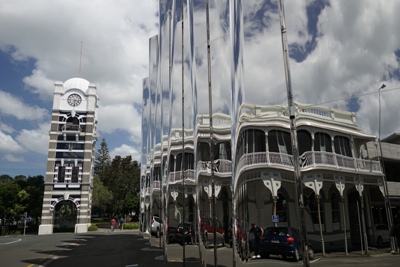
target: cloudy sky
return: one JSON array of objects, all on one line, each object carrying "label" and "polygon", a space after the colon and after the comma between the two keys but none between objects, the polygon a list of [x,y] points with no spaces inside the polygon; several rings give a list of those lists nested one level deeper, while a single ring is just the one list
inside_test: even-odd
[{"label": "cloudy sky", "polygon": [[[0,174],[19,175],[45,175],[50,120],[54,83],[78,76],[81,62],[81,77],[97,85],[100,102],[98,131],[101,139],[106,139],[112,156],[119,155],[132,155],[134,159],[140,160],[142,80],[149,74],[149,39],[158,33],[158,0],[109,0],[89,1],[67,0],[1,0],[0,8]],[[398,30],[400,1],[370,0],[346,1],[299,0],[285,2],[285,8],[291,60],[292,88],[296,101],[309,104],[323,104],[356,112],[358,123],[366,133],[378,135],[378,89],[384,82],[387,86],[381,94],[382,114],[382,138],[394,132],[399,132],[400,46],[400,35]],[[285,90],[279,18],[276,8],[276,1],[244,0],[243,7],[246,37],[244,52],[244,64],[250,71],[245,72],[246,102],[261,104],[285,104]],[[82,44],[82,60],[79,59]]]}]

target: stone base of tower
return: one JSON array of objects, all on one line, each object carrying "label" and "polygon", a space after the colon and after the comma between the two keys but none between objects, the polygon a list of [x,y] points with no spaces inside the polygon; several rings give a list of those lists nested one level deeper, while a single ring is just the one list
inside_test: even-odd
[{"label": "stone base of tower", "polygon": [[53,225],[51,224],[43,224],[39,226],[38,236],[39,235],[44,235],[53,234]]},{"label": "stone base of tower", "polygon": [[75,233],[87,233],[88,231],[88,224],[76,224],[75,227]]}]

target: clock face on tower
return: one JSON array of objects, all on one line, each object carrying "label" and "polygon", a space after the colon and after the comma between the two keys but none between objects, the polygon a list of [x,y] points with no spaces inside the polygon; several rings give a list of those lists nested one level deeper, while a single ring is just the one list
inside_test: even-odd
[{"label": "clock face on tower", "polygon": [[80,104],[82,100],[80,96],[77,94],[71,94],[68,98],[68,104],[74,107],[79,105]]}]

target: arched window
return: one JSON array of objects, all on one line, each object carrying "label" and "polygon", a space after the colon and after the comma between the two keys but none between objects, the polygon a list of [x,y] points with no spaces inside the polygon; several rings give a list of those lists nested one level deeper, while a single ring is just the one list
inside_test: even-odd
[{"label": "arched window", "polygon": [[299,150],[299,155],[301,155],[306,152],[309,151],[311,151],[312,147],[312,140],[311,135],[308,131],[304,130],[299,130],[297,133],[298,138]]},{"label": "arched window", "polygon": [[349,138],[341,136],[335,136],[334,141],[335,149],[335,153],[338,154],[349,157],[352,157],[351,147]]},{"label": "arched window", "polygon": [[246,148],[245,153],[250,153],[267,151],[266,150],[265,135],[263,131],[255,129],[248,129],[244,131],[245,142],[245,146]]},{"label": "arched window", "polygon": [[210,148],[209,143],[205,142],[199,142],[198,149],[200,156],[200,160],[203,161],[210,161]]},{"label": "arched window", "polygon": [[268,132],[268,139],[269,151],[271,152],[275,152],[279,153],[292,155],[292,153],[291,138],[290,133],[279,130],[272,130]]},{"label": "arched window", "polygon": [[287,202],[285,197],[282,193],[278,193],[278,199],[276,205],[276,213],[279,217],[279,222],[287,222]]},{"label": "arched window", "polygon": [[76,117],[70,117],[66,120],[65,129],[68,131],[79,131],[79,119]]},{"label": "arched window", "polygon": [[175,165],[174,167],[175,163],[175,159],[173,155],[170,155],[169,162],[169,172],[175,172]]},{"label": "arched window", "polygon": [[[308,206],[312,220],[314,224],[319,224],[318,213],[318,201],[317,197],[313,191],[308,195],[306,202],[306,206]],[[320,196],[320,210],[321,220],[321,224],[324,224],[324,215],[323,202],[323,198],[324,197]]]},{"label": "arched window", "polygon": [[339,201],[340,201],[337,193],[335,192],[334,191],[331,195],[331,201],[332,219],[332,223],[339,223],[340,221],[340,214]]},{"label": "arched window", "polygon": [[314,137],[314,151],[331,152],[332,152],[331,138],[328,134],[324,133],[316,133]]}]

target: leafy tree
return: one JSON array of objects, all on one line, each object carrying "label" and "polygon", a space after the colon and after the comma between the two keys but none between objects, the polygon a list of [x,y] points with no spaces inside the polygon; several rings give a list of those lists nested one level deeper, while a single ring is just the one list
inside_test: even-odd
[{"label": "leafy tree", "polygon": [[0,183],[0,216],[6,218],[15,217],[16,220],[26,211],[30,217],[35,218],[40,217],[43,200],[44,184],[44,180],[43,176],[39,176],[29,177],[21,176],[13,180],[6,182]]},{"label": "leafy tree", "polygon": [[3,175],[1,175],[0,178],[0,183],[3,183],[8,182],[13,180],[14,179],[10,176],[5,174]]},{"label": "leafy tree", "polygon": [[104,137],[103,137],[100,148],[98,150],[95,155],[94,170],[94,175],[101,175],[103,169],[106,165],[110,164],[111,160],[108,147],[106,142]]},{"label": "leafy tree", "polygon": [[0,184],[0,212],[1,216],[7,218],[12,216],[16,216],[15,212],[15,208],[19,203],[18,193],[22,190],[21,189],[19,185],[13,181],[9,182]]},{"label": "leafy tree", "polygon": [[101,214],[105,212],[109,212],[110,203],[112,203],[113,197],[112,193],[111,192],[108,188],[104,186],[99,176],[94,176],[93,185],[92,206],[92,213],[97,212]]},{"label": "leafy tree", "polygon": [[25,180],[28,178],[26,176],[22,175],[18,175],[14,177],[14,180]]},{"label": "leafy tree", "polygon": [[15,217],[18,218],[19,218],[21,214],[23,214],[26,210],[28,202],[30,195],[23,189],[19,191],[17,195],[17,202],[11,207],[10,208],[10,214]]},{"label": "leafy tree", "polygon": [[139,197],[140,177],[140,166],[137,161],[132,161],[131,155],[124,158],[117,156],[101,171],[100,178],[104,185],[112,192],[113,198],[111,205],[112,211],[112,215],[134,211],[138,212],[139,208],[138,200],[133,200]]},{"label": "leafy tree", "polygon": [[43,202],[44,186],[44,177],[41,175],[37,175],[39,176],[28,177],[26,181],[26,185],[25,189],[28,194],[30,195],[29,200],[28,207],[27,205],[26,211],[30,217],[34,218],[35,219],[42,216],[41,215]]}]

